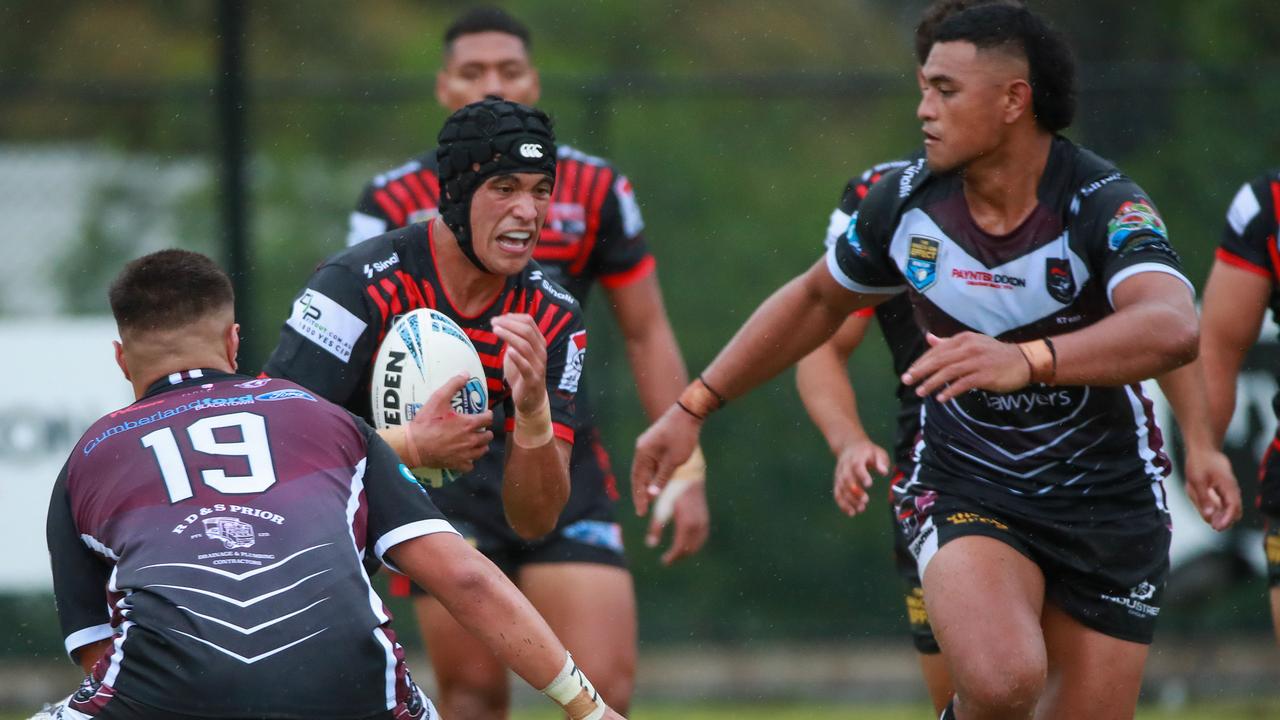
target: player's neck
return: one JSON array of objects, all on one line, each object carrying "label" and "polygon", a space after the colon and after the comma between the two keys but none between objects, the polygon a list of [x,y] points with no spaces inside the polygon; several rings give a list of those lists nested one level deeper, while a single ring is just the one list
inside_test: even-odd
[{"label": "player's neck", "polygon": [[1012,133],[1008,140],[993,152],[968,164],[963,173],[964,194],[972,218],[981,229],[992,235],[1001,236],[1014,231],[1029,217],[1038,204],[1038,188],[1046,167],[1054,135],[1037,130]]},{"label": "player's neck", "polygon": [[432,219],[431,248],[437,267],[439,278],[449,301],[457,311],[465,315],[472,316],[484,311],[493,301],[495,296],[506,285],[506,277],[480,270],[463,254],[455,236],[441,219]]},{"label": "player's neck", "polygon": [[211,369],[233,374],[235,370],[224,357],[218,357],[211,353],[209,354],[191,354],[183,356],[167,356],[154,361],[141,363],[141,369],[135,370],[132,362],[130,366],[130,381],[134,391],[135,399],[140,399],[152,385],[166,376],[194,369]]}]

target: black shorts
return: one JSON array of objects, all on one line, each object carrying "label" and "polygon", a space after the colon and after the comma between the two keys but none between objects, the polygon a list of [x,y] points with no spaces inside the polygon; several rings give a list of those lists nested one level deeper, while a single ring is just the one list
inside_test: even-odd
[{"label": "black shorts", "polygon": [[923,654],[938,654],[940,650],[928,618],[916,561],[909,548],[910,539],[899,522],[897,516],[898,498],[901,493],[902,482],[905,478],[904,470],[899,469],[893,476],[890,486],[890,496],[889,511],[892,527],[894,564],[897,572],[903,583],[905,590],[904,598],[911,639],[916,650]]},{"label": "black shorts", "polygon": [[1035,562],[1045,576],[1045,599],[1084,625],[1112,637],[1148,645],[1152,639],[1169,567],[1168,555],[1171,533],[1168,515],[1157,507],[1151,495],[1135,496],[1124,503],[1133,510],[1121,518],[1096,521],[1060,521],[1019,513],[1007,508],[996,510],[970,499],[916,486],[904,497],[897,518],[911,539],[910,547],[921,576],[936,551],[955,538],[974,535],[990,537],[1008,545]]},{"label": "black shorts", "polygon": [[[429,490],[433,500],[454,526],[468,541],[514,580],[523,565],[539,563],[585,562],[627,568],[620,526],[613,508],[618,495],[609,459],[593,427],[578,430],[570,464],[571,495],[554,532],[534,541],[523,540],[510,528],[503,511],[500,490],[500,467],[495,470],[493,454],[487,455],[469,476],[443,488]],[[392,576],[391,591],[394,596],[421,595],[427,593],[401,576]],[[476,483],[470,475],[479,475]]]},{"label": "black shorts", "polygon": [[1259,478],[1257,504],[1265,524],[1264,543],[1268,572],[1268,580],[1271,587],[1280,587],[1280,437],[1276,437],[1268,447],[1259,466]]}]

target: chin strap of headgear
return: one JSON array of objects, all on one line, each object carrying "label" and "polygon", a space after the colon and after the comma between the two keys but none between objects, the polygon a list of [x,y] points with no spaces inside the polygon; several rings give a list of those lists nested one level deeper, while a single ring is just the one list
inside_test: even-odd
[{"label": "chin strap of headgear", "polygon": [[557,153],[551,119],[540,110],[489,95],[484,100],[462,107],[448,118],[438,136],[438,177],[441,190],[439,204],[440,216],[453,233],[462,252],[480,271],[489,272],[475,252],[470,224],[471,203],[475,191],[490,177],[519,173],[541,173],[555,180]]}]

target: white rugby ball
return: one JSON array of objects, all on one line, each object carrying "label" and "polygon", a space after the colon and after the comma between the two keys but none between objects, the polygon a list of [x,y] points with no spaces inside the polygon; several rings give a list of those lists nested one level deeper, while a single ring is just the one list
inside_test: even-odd
[{"label": "white rugby ball", "polygon": [[[479,414],[488,408],[488,396],[484,368],[473,345],[462,329],[451,318],[433,309],[419,308],[397,317],[389,329],[375,357],[371,387],[372,412],[375,428],[382,429],[400,426],[411,421],[436,390],[458,374],[467,374],[468,382],[451,400],[452,409],[459,414]],[[421,467],[411,469],[422,482],[438,488],[454,478],[454,473],[448,469]]]}]

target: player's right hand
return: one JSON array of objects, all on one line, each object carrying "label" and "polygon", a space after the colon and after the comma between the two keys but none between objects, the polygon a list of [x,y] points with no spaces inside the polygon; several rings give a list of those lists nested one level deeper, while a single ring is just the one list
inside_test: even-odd
[{"label": "player's right hand", "polygon": [[458,414],[452,408],[452,398],[462,390],[468,380],[468,375],[458,374],[434,392],[412,420],[412,436],[424,467],[445,468],[466,472],[471,470],[475,461],[484,455],[493,437],[490,427],[494,418],[490,409],[478,414]]},{"label": "player's right hand", "polygon": [[834,474],[833,494],[837,505],[847,516],[853,517],[865,510],[870,497],[868,491],[872,486],[873,479],[871,474],[873,470],[881,476],[887,476],[890,468],[889,456],[886,450],[872,442],[868,437],[845,445],[839,454]]},{"label": "player's right hand", "polygon": [[1186,492],[1206,523],[1219,532],[1224,531],[1242,517],[1242,503],[1240,490],[1229,459],[1220,450],[1187,448],[1184,464],[1184,475]]},{"label": "player's right hand", "polygon": [[639,516],[646,516],[651,501],[658,496],[676,468],[689,459],[698,443],[701,421],[674,404],[637,439],[631,474],[631,485],[634,505]]}]

